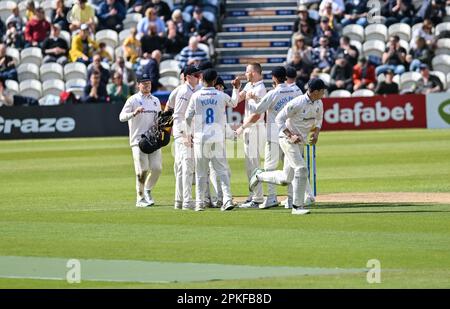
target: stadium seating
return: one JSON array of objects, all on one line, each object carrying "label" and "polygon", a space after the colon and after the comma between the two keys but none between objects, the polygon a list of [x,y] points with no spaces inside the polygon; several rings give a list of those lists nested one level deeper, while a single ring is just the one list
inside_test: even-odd
[{"label": "stadium seating", "polygon": [[179,62],[175,60],[165,60],[160,63],[160,76],[162,77],[169,76],[178,77],[180,74]]},{"label": "stadium seating", "polygon": [[104,42],[105,44],[114,48],[119,45],[119,40],[117,32],[113,30],[105,29],[107,30],[103,30],[96,32],[95,38],[98,44],[99,43]]},{"label": "stadium seating", "polygon": [[329,97],[338,98],[348,98],[352,96],[350,92],[347,90],[333,90],[329,95]]},{"label": "stadium seating", "polygon": [[124,28],[125,29],[129,29],[133,27],[136,27],[139,22],[142,18],[142,15],[138,13],[131,13],[127,14],[123,22]]},{"label": "stadium seating", "polygon": [[412,89],[415,85],[416,85],[417,81],[421,79],[421,74],[417,72],[404,72],[400,77],[400,82],[399,86],[400,90]]},{"label": "stadium seating", "polygon": [[17,81],[13,80],[6,80],[5,82],[6,90],[7,88],[9,92],[14,95],[19,94],[20,90],[19,89],[19,83]]},{"label": "stadium seating", "polygon": [[64,39],[68,45],[69,47],[71,44],[71,34],[67,31],[61,30],[60,37]]},{"label": "stadium seating", "polygon": [[17,69],[19,83],[20,82],[28,80],[39,80],[40,78],[40,73],[39,66],[33,63],[23,63],[19,65]]},{"label": "stadium seating", "polygon": [[442,55],[438,55],[433,58],[432,63],[433,69],[436,71],[440,71],[446,74],[450,73],[450,55],[446,55],[440,54]]},{"label": "stadium seating", "polygon": [[43,96],[46,96],[50,94],[50,95],[59,96],[61,92],[65,90],[65,85],[63,81],[58,79],[53,79],[55,80],[48,80],[44,82],[43,82],[42,86],[43,92]]},{"label": "stadium seating", "polygon": [[383,24],[369,24],[365,29],[365,39],[366,41],[373,40],[387,41],[388,39],[388,31],[387,27]]},{"label": "stadium seating", "polygon": [[435,28],[435,35],[437,36],[443,31],[450,31],[450,22],[445,22],[438,24]]},{"label": "stadium seating", "polygon": [[439,71],[430,71],[430,74],[434,75],[438,77],[442,83],[444,89],[448,88],[447,87],[447,83],[446,76],[443,72]]},{"label": "stadium seating", "polygon": [[28,80],[21,81],[19,85],[20,95],[25,96],[31,97],[38,100],[42,95],[42,86],[40,81],[36,79],[28,79]]},{"label": "stadium seating", "polygon": [[162,77],[159,79],[159,83],[160,83],[168,90],[172,90],[179,86],[180,82],[179,78],[178,78],[171,76],[164,76],[166,77]]},{"label": "stadium seating", "polygon": [[5,22],[7,18],[11,15],[11,11],[12,9],[16,4],[16,2],[14,1],[0,1],[0,17],[3,22]]},{"label": "stadium seating", "polygon": [[320,73],[318,77],[324,81],[327,86],[331,85],[330,84],[331,78],[329,74],[327,73]]},{"label": "stadium seating", "polygon": [[343,35],[348,36],[351,40],[355,40],[361,42],[365,41],[364,40],[364,29],[362,26],[355,24],[351,24],[353,25],[348,25],[343,28]]},{"label": "stadium seating", "polygon": [[21,56],[21,63],[31,63],[35,64],[39,66],[41,64],[43,56],[42,54],[42,50],[40,48],[36,47],[30,47],[22,50],[20,54]]},{"label": "stadium seating", "polygon": [[119,41],[119,45],[122,45],[125,39],[130,35],[131,30],[130,28],[126,28],[120,32],[118,36]]},{"label": "stadium seating", "polygon": [[69,79],[71,80],[67,80],[65,84],[65,89],[72,92],[77,96],[79,97],[83,95],[84,87],[86,86],[87,82],[85,79]]},{"label": "stadium seating", "polygon": [[380,40],[370,40],[363,43],[363,52],[365,56],[365,57],[372,56],[370,55],[375,56],[381,58],[385,50],[386,46],[385,42]]},{"label": "stadium seating", "polygon": [[60,64],[56,63],[44,63],[40,68],[40,80],[43,82],[54,79],[63,79],[64,74],[63,73],[63,68]]},{"label": "stadium seating", "polygon": [[450,53],[450,38],[442,38],[437,41],[437,48],[435,52],[435,55],[449,55]]},{"label": "stadium seating", "polygon": [[86,66],[82,63],[76,62],[72,63],[69,63],[64,66],[64,79],[67,81],[73,79],[86,79],[87,77],[87,70]]},{"label": "stadium seating", "polygon": [[405,40],[405,41],[409,42],[411,38],[411,27],[407,24],[401,23],[397,23],[392,25],[388,28],[388,32],[389,36],[397,35],[399,36],[401,40]]},{"label": "stadium seating", "polygon": [[372,90],[366,89],[359,89],[355,91],[350,95],[353,97],[370,97],[374,96],[374,92]]},{"label": "stadium seating", "polygon": [[20,63],[20,51],[17,49],[12,47],[8,47],[6,51],[6,54],[11,57],[12,57],[17,67]]}]

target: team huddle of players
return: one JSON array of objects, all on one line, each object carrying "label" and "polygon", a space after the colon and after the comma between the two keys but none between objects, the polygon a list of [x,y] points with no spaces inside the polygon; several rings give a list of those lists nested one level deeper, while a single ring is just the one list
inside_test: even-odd
[{"label": "team huddle of players", "polygon": [[[242,136],[244,144],[244,152],[250,193],[246,201],[238,207],[243,208],[267,208],[278,206],[276,191],[276,185],[288,185],[288,197],[285,203],[285,208],[292,208],[292,214],[309,214],[308,206],[315,202],[307,176],[307,168],[303,159],[303,150],[306,143],[316,144],[322,123],[323,109],[321,100],[326,87],[322,80],[314,79],[309,82],[307,93],[303,94],[292,79],[288,81],[289,72],[283,66],[275,67],[272,71],[273,89],[267,92],[263,82],[261,65],[257,63],[247,65],[245,75],[248,82],[242,90],[239,77],[232,81],[233,88],[231,97],[223,91],[225,86],[215,70],[211,69],[201,71],[196,67],[188,65],[183,72],[184,83],[171,92],[166,108],[174,110],[174,120],[173,131],[175,150],[175,209],[194,209],[199,212],[208,207],[220,207],[223,212],[237,207],[232,198],[230,186],[230,169],[227,162],[224,140],[228,137],[234,138]],[[236,107],[239,102],[245,102],[245,117],[242,125],[234,131],[226,123],[226,107]],[[268,182],[268,195],[264,198],[261,182]],[[264,147],[264,169],[259,169],[262,147]],[[195,174],[195,204],[192,197],[192,186]],[[280,159],[284,162],[283,170],[276,170]],[[214,192],[210,192],[210,184],[214,187]]]}]

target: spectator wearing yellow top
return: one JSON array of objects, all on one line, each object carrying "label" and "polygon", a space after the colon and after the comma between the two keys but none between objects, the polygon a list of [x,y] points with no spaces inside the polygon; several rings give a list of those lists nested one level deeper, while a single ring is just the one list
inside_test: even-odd
[{"label": "spectator wearing yellow top", "polygon": [[104,42],[100,42],[98,46],[99,46],[99,50],[98,53],[99,53],[101,57],[101,61],[104,62],[111,63],[113,60],[112,56],[108,51],[106,48],[106,44]]},{"label": "spectator wearing yellow top", "polygon": [[78,3],[74,4],[72,8],[71,12],[68,18],[70,23],[71,23],[69,27],[72,32],[80,29],[81,25],[84,24],[88,25],[91,31],[95,33],[95,9],[85,0],[78,0]]},{"label": "spectator wearing yellow top", "polygon": [[35,5],[34,0],[28,0],[28,1],[26,5],[26,11],[25,13],[27,21],[31,20],[34,15],[35,17],[36,9]]},{"label": "spectator wearing yellow top", "polygon": [[134,64],[139,56],[141,52],[141,45],[140,41],[136,38],[137,33],[137,29],[134,27],[132,27],[129,36],[125,39],[122,46],[123,46],[124,54],[126,60]]},{"label": "spectator wearing yellow top", "polygon": [[93,39],[89,37],[89,27],[85,24],[81,24],[80,31],[77,35],[73,36],[72,41],[71,48],[69,54],[71,62],[81,62],[87,65],[92,62],[92,57],[95,50],[97,50],[98,46],[97,42],[93,40]]}]

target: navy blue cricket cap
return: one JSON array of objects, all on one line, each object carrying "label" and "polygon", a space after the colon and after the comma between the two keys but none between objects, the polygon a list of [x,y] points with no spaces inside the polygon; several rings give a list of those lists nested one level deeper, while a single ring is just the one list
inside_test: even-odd
[{"label": "navy blue cricket cap", "polygon": [[311,79],[308,83],[308,90],[312,92],[318,90],[327,89],[327,88],[324,81],[322,79],[318,78],[313,78],[315,79]]},{"label": "navy blue cricket cap", "polygon": [[272,72],[272,76],[273,76],[279,79],[285,79],[286,77],[286,69],[282,66],[277,66],[273,68]]},{"label": "navy blue cricket cap", "polygon": [[221,77],[217,77],[215,84],[215,86],[220,85],[222,85],[223,88],[226,89],[228,88],[226,87],[224,82],[222,78]]},{"label": "navy blue cricket cap", "polygon": [[420,64],[420,68],[419,66],[420,70],[426,69],[429,69],[428,65],[424,63]]},{"label": "navy blue cricket cap", "polygon": [[138,75],[137,79],[138,83],[147,82],[147,81],[151,81],[150,77],[147,73],[143,73],[143,74]]},{"label": "navy blue cricket cap", "polygon": [[185,67],[183,72],[185,76],[190,75],[194,75],[201,72],[201,70],[197,67],[193,65],[189,65]]},{"label": "navy blue cricket cap", "polygon": [[296,69],[292,66],[287,66],[286,69],[286,76],[289,78],[295,78],[297,77],[297,73]]},{"label": "navy blue cricket cap", "polygon": [[213,69],[205,69],[207,70],[203,71],[203,80],[209,83],[215,80],[218,76],[217,71]]},{"label": "navy blue cricket cap", "polygon": [[207,60],[206,61],[202,61],[199,65],[198,68],[202,71],[204,71],[208,69],[212,69],[213,67],[213,66],[212,62],[211,62]]}]

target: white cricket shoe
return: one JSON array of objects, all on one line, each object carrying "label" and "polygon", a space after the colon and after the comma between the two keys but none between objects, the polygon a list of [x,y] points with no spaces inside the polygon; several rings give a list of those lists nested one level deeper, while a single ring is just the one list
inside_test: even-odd
[{"label": "white cricket shoe", "polygon": [[250,203],[253,199],[253,194],[249,194],[247,198],[244,203]]},{"label": "white cricket shoe", "polygon": [[195,211],[204,211],[205,210],[205,206],[203,205],[196,205],[195,207]]},{"label": "white cricket shoe", "polygon": [[188,203],[183,203],[182,208],[182,210],[194,210],[195,208],[195,206],[194,201],[192,201]]},{"label": "white cricket shoe", "polygon": [[149,190],[145,190],[144,193],[145,198],[147,201],[150,207],[151,206],[155,204],[155,203],[151,195],[151,191]]},{"label": "white cricket shoe", "polygon": [[183,209],[182,208],[182,202],[180,201],[176,201],[174,205],[174,209],[179,210]]},{"label": "white cricket shoe", "polygon": [[222,200],[218,200],[214,203],[213,204],[213,208],[221,208],[223,206],[223,202]]},{"label": "white cricket shoe", "polygon": [[259,209],[267,209],[273,207],[277,207],[279,204],[276,196],[268,196],[264,201],[263,203],[259,205]]},{"label": "white cricket shoe", "polygon": [[149,204],[145,198],[142,198],[136,202],[136,207],[139,208],[144,208],[152,206],[153,205]]},{"label": "white cricket shoe", "polygon": [[243,203],[239,205],[239,208],[243,208],[247,209],[254,208],[256,209],[259,208],[260,205],[261,204],[253,201],[251,201],[247,203]]},{"label": "white cricket shoe", "polygon": [[304,215],[310,213],[310,210],[303,207],[303,206],[301,207],[293,206],[292,211],[291,213],[295,215]]},{"label": "white cricket shoe", "polygon": [[234,209],[236,205],[234,204],[232,200],[227,201],[221,208],[221,211],[228,211]]},{"label": "white cricket shoe", "polygon": [[249,189],[250,191],[254,191],[255,188],[259,182],[259,179],[257,177],[260,173],[264,172],[264,170],[259,168],[256,168],[253,172],[249,182]]}]

